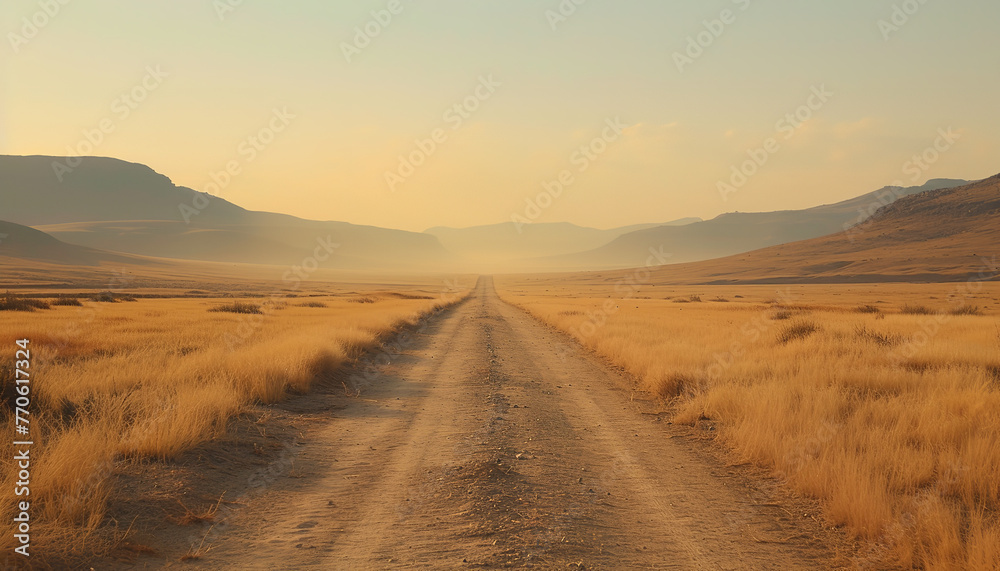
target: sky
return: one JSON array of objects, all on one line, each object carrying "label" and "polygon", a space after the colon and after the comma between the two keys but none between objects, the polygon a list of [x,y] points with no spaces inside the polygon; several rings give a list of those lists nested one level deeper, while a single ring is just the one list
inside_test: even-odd
[{"label": "sky", "polygon": [[210,192],[247,208],[418,231],[435,226],[459,227],[506,222],[566,222],[602,228],[740,211],[796,209],[843,200],[890,184],[916,185],[933,178],[981,179],[1000,172],[1000,118],[995,99],[1000,89],[1000,4],[992,0],[686,0],[357,0],[332,2],[316,0],[5,0],[0,10],[0,154],[99,155],[145,164],[183,186]]}]

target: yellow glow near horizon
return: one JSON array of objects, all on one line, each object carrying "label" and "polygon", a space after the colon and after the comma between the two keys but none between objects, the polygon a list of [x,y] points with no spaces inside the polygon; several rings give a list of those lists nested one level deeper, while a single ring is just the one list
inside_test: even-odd
[{"label": "yellow glow near horizon", "polygon": [[[556,1],[520,7],[501,1],[472,3],[449,0],[430,6],[399,0],[365,1],[342,7],[305,0],[274,5],[250,1],[217,13],[218,2],[70,3],[43,19],[37,1],[6,2],[0,29],[5,32],[2,154],[96,154],[147,164],[176,183],[201,190],[232,161],[239,161],[239,173],[219,194],[245,207],[323,219],[416,230],[438,225],[463,226],[510,221],[567,170],[573,179],[535,220],[605,227],[741,211],[799,208],[845,199],[892,183],[919,184],[930,178],[981,178],[995,174],[1000,118],[994,111],[1000,41],[991,28],[1000,13],[995,2],[927,3],[902,20],[889,2],[848,1],[823,6],[729,0],[683,6],[675,2],[586,3],[562,16]],[[734,192],[719,192],[719,182],[731,184],[732,169],[757,156],[772,137],[778,146]],[[929,161],[912,162],[950,128],[960,136]],[[401,177],[400,156],[421,162],[401,183],[387,184],[387,171]],[[267,130],[277,108],[295,116],[271,138]],[[626,128],[605,137],[608,121],[619,120]],[[46,22],[32,34],[24,19]],[[818,105],[814,88],[833,94]]]}]

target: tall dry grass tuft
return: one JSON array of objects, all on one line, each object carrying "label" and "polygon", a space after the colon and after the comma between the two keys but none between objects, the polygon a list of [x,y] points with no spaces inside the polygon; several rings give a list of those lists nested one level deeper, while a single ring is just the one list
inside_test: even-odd
[{"label": "tall dry grass tuft", "polygon": [[[222,432],[233,415],[255,403],[274,403],[292,394],[302,394],[403,326],[415,323],[421,316],[460,298],[457,294],[446,300],[426,297],[392,297],[377,304],[359,305],[338,297],[304,307],[270,308],[255,312],[210,311],[216,299],[140,300],[133,304],[88,302],[84,307],[60,306],[51,311],[9,315],[0,334],[0,349],[14,347],[14,336],[31,339],[32,365],[32,486],[33,512],[40,522],[32,537],[33,547],[54,557],[71,552],[92,553],[108,547],[117,535],[108,531],[105,510],[116,468],[124,461],[173,459]],[[9,469],[0,474],[4,502],[0,502],[1,548],[12,549],[13,483]],[[12,362],[4,355],[0,356],[1,394],[6,401],[11,392]],[[0,421],[14,434],[13,420],[7,406],[0,409]],[[13,458],[14,448],[9,440],[0,444],[2,456]],[[123,301],[111,295],[101,301]]]},{"label": "tall dry grass tuft", "polygon": [[142,396],[142,400],[133,404],[134,421],[129,424],[127,433],[117,448],[119,452],[127,456],[172,459],[201,442],[214,438],[224,429],[226,421],[245,404],[245,396],[223,374],[202,386],[184,386],[166,389]]},{"label": "tall dry grass tuft", "polygon": [[779,332],[778,341],[783,344],[788,343],[795,340],[804,339],[816,332],[819,328],[813,321],[804,321],[795,322],[785,327]]},{"label": "tall dry grass tuft", "polygon": [[105,502],[110,492],[108,481],[104,474],[113,459],[114,449],[100,444],[107,441],[107,428],[89,422],[68,430],[51,431],[45,435],[45,453],[39,456],[33,468],[31,493],[37,507],[34,513],[44,522],[68,522],[89,529],[95,528],[103,519]]},{"label": "tall dry grass tuft", "polygon": [[19,311],[30,312],[39,309],[49,309],[50,305],[46,302],[41,300],[19,296],[8,291],[3,297],[0,297],[0,311]]},{"label": "tall dry grass tuft", "polygon": [[980,316],[985,315],[984,311],[977,306],[967,305],[963,305],[963,306],[951,309],[949,312],[950,315],[963,316]]},{"label": "tall dry grass tuft", "polygon": [[900,312],[905,315],[930,315],[934,313],[934,311],[928,307],[923,305],[907,304],[901,307]]},{"label": "tall dry grass tuft", "polygon": [[[863,544],[856,566],[868,569],[894,568],[1000,570],[1000,372],[1000,329],[991,313],[930,311],[921,300],[947,298],[955,285],[873,286],[867,295],[857,286],[797,286],[799,301],[777,307],[741,300],[726,304],[677,305],[662,299],[631,299],[613,312],[602,310],[609,297],[621,296],[611,286],[588,283],[575,290],[569,285],[505,278],[496,283],[503,298],[523,308],[639,377],[649,390],[670,402],[674,422],[695,424],[710,418],[717,439],[731,449],[736,459],[767,467],[791,488],[822,501],[828,521],[843,527]],[[905,307],[901,312],[858,310],[889,295]],[[977,298],[1000,302],[1000,286],[985,283]]]},{"label": "tall dry grass tuft", "polygon": [[258,315],[264,313],[262,305],[245,302],[233,302],[216,306],[208,310],[211,312],[224,312],[242,314],[253,314]]}]

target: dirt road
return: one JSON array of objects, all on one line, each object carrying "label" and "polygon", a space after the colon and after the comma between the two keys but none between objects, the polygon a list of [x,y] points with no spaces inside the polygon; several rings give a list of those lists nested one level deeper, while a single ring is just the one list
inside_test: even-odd
[{"label": "dirt road", "polygon": [[672,437],[671,428],[655,416],[640,414],[642,405],[631,401],[627,382],[561,336],[497,297],[490,278],[481,278],[471,298],[440,316],[413,338],[404,354],[384,365],[356,399],[330,394],[309,395],[309,399],[338,399],[342,406],[317,421],[285,471],[276,472],[246,506],[229,516],[224,530],[213,535],[209,554],[192,565],[203,568],[238,569],[531,568],[642,569],[827,569],[834,555],[818,540],[806,534],[781,506],[757,504],[726,468],[696,452],[685,438]]}]

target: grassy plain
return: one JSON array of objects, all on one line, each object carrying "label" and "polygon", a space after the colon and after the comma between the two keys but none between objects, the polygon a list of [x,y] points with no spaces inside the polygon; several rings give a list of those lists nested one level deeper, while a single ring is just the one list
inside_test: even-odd
[{"label": "grassy plain", "polygon": [[[31,291],[34,300],[49,302],[24,305],[7,295],[15,307],[0,313],[0,348],[4,405],[0,420],[8,434],[15,434],[15,420],[8,405],[15,399],[12,383],[16,339],[30,339],[32,381],[30,413],[31,459],[30,498],[14,496],[16,472],[8,469],[0,478],[0,524],[3,548],[12,554],[15,500],[30,499],[32,551],[59,558],[59,554],[93,554],[109,547],[109,540],[105,510],[113,490],[114,473],[128,462],[168,462],[195,446],[219,435],[233,416],[249,406],[276,402],[289,394],[306,393],[313,383],[329,380],[333,372],[379,344],[387,336],[432,311],[461,299],[470,284],[427,277],[389,283],[347,284],[319,284],[314,292],[299,291],[296,295],[240,292],[222,295],[220,284],[184,293],[136,289],[132,295]],[[12,459],[15,449],[9,438],[0,445],[0,455]]]},{"label": "grassy plain", "polygon": [[797,492],[820,500],[831,523],[841,525],[861,543],[858,568],[1000,569],[1000,284],[991,281],[941,284],[663,286],[624,277],[615,281],[582,274],[575,276],[506,276],[495,280],[501,297],[571,335],[594,352],[633,374],[644,388],[666,400],[674,422],[712,428],[716,440],[731,452],[734,462],[750,462],[766,468]]}]

